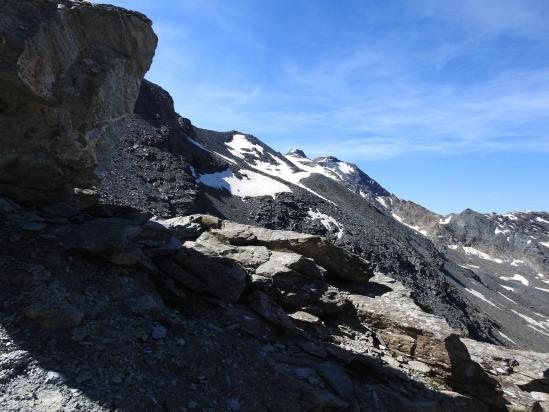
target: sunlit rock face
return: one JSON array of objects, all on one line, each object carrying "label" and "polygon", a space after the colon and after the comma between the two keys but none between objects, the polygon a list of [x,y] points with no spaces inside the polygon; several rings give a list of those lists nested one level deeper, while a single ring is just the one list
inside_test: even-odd
[{"label": "sunlit rock face", "polygon": [[157,41],[149,20],[141,14],[110,6],[63,0],[55,1],[5,0],[0,5],[0,191],[23,203],[38,204],[58,201],[65,198],[76,188],[89,188],[95,186],[109,164],[119,134],[133,109],[143,75],[150,66]]}]

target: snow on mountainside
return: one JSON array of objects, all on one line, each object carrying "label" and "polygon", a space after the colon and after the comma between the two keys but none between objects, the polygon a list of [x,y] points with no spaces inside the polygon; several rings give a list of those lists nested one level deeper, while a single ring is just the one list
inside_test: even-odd
[{"label": "snow on mountainside", "polygon": [[313,160],[309,159],[301,149],[292,149],[286,154],[286,158],[299,168],[307,171],[311,173],[318,173],[330,178],[342,184],[351,191],[364,197],[368,195],[381,196],[387,196],[390,194],[381,185],[367,175],[354,164],[343,161],[331,156],[325,157],[320,157]]},{"label": "snow on mountainside", "polygon": [[136,207],[159,216],[170,216],[194,213],[209,213],[241,223],[321,235],[350,251],[370,261],[377,271],[395,278],[412,290],[414,300],[423,308],[446,318],[453,327],[476,338],[514,347],[544,350],[549,346],[549,285],[547,235],[548,213],[516,213],[504,215],[486,215],[467,210],[461,213],[442,216],[391,194],[355,165],[329,156],[311,160],[301,150],[293,149],[284,156],[253,136],[236,131],[219,132],[197,128],[174,112],[169,95],[151,83],[144,81],[134,116],[123,139],[123,149],[118,154],[113,169],[103,182],[102,194],[110,203]]}]

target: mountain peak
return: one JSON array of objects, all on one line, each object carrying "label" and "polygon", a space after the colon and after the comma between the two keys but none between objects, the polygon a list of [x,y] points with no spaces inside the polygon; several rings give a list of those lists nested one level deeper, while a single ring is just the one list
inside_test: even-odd
[{"label": "mountain peak", "polygon": [[323,157],[318,157],[314,159],[314,162],[319,163],[328,163],[337,162],[341,161],[337,158],[333,156],[321,156]]},{"label": "mountain peak", "polygon": [[300,149],[294,148],[287,152],[286,156],[290,156],[300,158],[308,159],[308,158],[304,152]]}]

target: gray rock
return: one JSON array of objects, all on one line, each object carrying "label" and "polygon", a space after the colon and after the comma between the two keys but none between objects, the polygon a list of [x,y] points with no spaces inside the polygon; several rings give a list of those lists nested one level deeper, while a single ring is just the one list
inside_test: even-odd
[{"label": "gray rock", "polygon": [[177,238],[180,240],[196,239],[205,229],[200,222],[200,219],[191,215],[192,216],[176,217],[169,219],[163,219],[155,218],[154,221],[161,225],[172,233]]},{"label": "gray rock", "polygon": [[167,256],[172,255],[178,252],[182,245],[181,241],[175,237],[171,237],[164,243],[156,247],[145,250],[145,254],[149,257]]},{"label": "gray rock", "polygon": [[352,381],[342,368],[338,364],[331,362],[324,362],[316,366],[317,371],[319,374],[334,391],[344,400],[351,403],[354,399],[354,386]]},{"label": "gray rock", "polygon": [[11,352],[0,354],[0,383],[5,381],[27,367],[30,362],[31,358],[29,353],[25,351],[21,350],[16,350]]},{"label": "gray rock", "polygon": [[48,226],[44,223],[40,222],[26,222],[20,226],[23,230],[31,232],[38,232],[43,230]]},{"label": "gray rock", "polygon": [[328,271],[329,275],[343,279],[366,284],[373,275],[373,270],[369,263],[363,259],[332,244],[322,237],[294,232],[278,230],[272,230],[246,225],[231,222],[223,221],[222,228],[210,231],[215,235],[226,242],[239,246],[251,245],[264,246],[271,250],[282,250],[291,251],[312,259],[320,266]]},{"label": "gray rock", "polygon": [[90,332],[88,327],[84,325],[83,326],[79,326],[73,329],[71,335],[72,340],[79,342],[83,340],[90,335]]},{"label": "gray rock", "polygon": [[296,327],[293,321],[288,315],[277,303],[273,301],[264,293],[260,291],[257,291],[250,295],[250,307],[257,313],[265,319],[273,324],[277,325],[289,330],[295,330]]},{"label": "gray rock", "polygon": [[80,384],[91,381],[93,378],[93,376],[91,372],[87,371],[84,371],[75,377],[77,378],[75,379],[78,384]]},{"label": "gray rock", "polygon": [[256,274],[264,276],[275,277],[278,272],[285,269],[289,269],[299,273],[303,277],[315,280],[324,280],[325,276],[325,270],[314,263],[312,259],[303,256],[296,253],[292,253],[273,251],[268,261],[264,263],[256,269]]},{"label": "gray rock", "polygon": [[240,297],[246,285],[247,274],[240,264],[231,259],[221,256],[211,256],[193,248],[192,242],[186,242],[180,252],[173,257],[174,261],[206,285],[207,293],[226,302],[236,302]]},{"label": "gray rock", "polygon": [[80,252],[97,256],[118,265],[128,266],[143,263],[145,256],[140,247],[132,241],[142,232],[142,228],[131,221],[127,219],[115,218],[99,218],[80,224],[71,226],[61,229],[58,233],[62,240],[65,250],[74,250]]},{"label": "gray rock", "polygon": [[114,375],[116,376],[112,377],[111,382],[115,384],[121,384],[123,380],[122,379],[119,375]]},{"label": "gray rock", "polygon": [[233,411],[236,412],[240,410],[240,402],[239,400],[234,398],[231,398],[227,400],[227,407],[229,411]]},{"label": "gray rock", "polygon": [[308,404],[309,404],[312,410],[336,410],[334,411],[342,410],[340,411],[348,410],[349,404],[328,390],[324,390],[308,387],[307,390],[303,390],[302,399]]},{"label": "gray rock", "polygon": [[313,260],[295,253],[273,251],[268,261],[257,267],[255,274],[267,278],[271,278],[275,287],[284,291],[297,291],[302,289],[305,284],[317,285],[317,289],[325,288],[324,270],[315,264]]},{"label": "gray rock", "polygon": [[78,326],[81,322],[84,316],[84,315],[76,306],[69,304],[60,304],[42,305],[37,303],[27,308],[24,312],[26,318],[39,322],[40,326],[46,329],[70,328]]},{"label": "gray rock", "polygon": [[416,371],[424,373],[429,373],[431,370],[431,368],[423,362],[412,360],[407,363],[408,368],[409,368]]},{"label": "gray rock", "polygon": [[0,197],[0,213],[8,214],[9,213],[13,213],[19,210],[19,206],[15,203],[9,199],[2,197]]},{"label": "gray rock", "polygon": [[0,38],[4,39],[0,54],[0,97],[4,105],[0,119],[0,128],[3,132],[0,138],[0,191],[23,203],[47,203],[73,196],[73,188],[90,188],[95,186],[110,161],[118,136],[132,111],[144,73],[149,68],[157,40],[151,28],[151,22],[140,14],[109,6],[93,5],[87,2],[11,0],[4,0],[0,7]]},{"label": "gray rock", "polygon": [[160,310],[160,305],[157,299],[150,295],[144,295],[139,298],[134,300],[132,308],[131,307],[132,312],[140,314],[146,314]]},{"label": "gray rock", "polygon": [[167,334],[167,329],[164,327],[160,325],[154,325],[151,331],[151,334],[152,338],[156,340],[160,340],[166,338]]},{"label": "gray rock", "polygon": [[316,325],[320,325],[323,323],[322,320],[315,316],[307,312],[302,311],[299,311],[289,314],[290,317],[295,320],[301,322]]},{"label": "gray rock", "polygon": [[60,384],[65,383],[67,379],[66,378],[62,373],[53,371],[49,371],[46,376],[45,383],[48,384],[56,385]]},{"label": "gray rock", "polygon": [[201,280],[184,269],[179,265],[171,260],[167,259],[156,261],[161,270],[173,279],[183,286],[197,293],[206,292],[208,289],[207,285]]},{"label": "gray rock", "polygon": [[205,255],[212,256],[223,256],[235,260],[248,270],[252,271],[269,260],[271,253],[268,249],[262,246],[243,246],[241,247],[230,245],[220,242],[218,238],[208,232],[204,232],[195,242],[186,242],[184,247],[192,248]]},{"label": "gray rock", "polygon": [[314,371],[310,368],[302,367],[298,368],[295,368],[294,371],[295,376],[299,379],[305,380],[309,378],[313,372]]}]

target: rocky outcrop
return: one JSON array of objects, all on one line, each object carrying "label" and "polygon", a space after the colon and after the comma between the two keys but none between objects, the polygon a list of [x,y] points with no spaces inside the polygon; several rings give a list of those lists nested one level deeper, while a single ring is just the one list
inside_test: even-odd
[{"label": "rocky outcrop", "polygon": [[[511,408],[535,408],[540,401],[546,408],[548,385],[543,375],[549,366],[549,356],[546,354],[508,349],[460,337],[443,318],[423,312],[413,301],[408,290],[387,276],[377,274],[372,278],[371,283],[385,286],[389,291],[380,296],[353,295],[349,297],[357,309],[358,317],[365,323],[372,327],[384,345],[398,358],[405,360],[412,369],[439,376],[454,388],[480,399],[498,410],[506,405]],[[538,383],[527,390],[528,384],[533,382]]]},{"label": "rocky outcrop", "polygon": [[336,246],[319,236],[280,230],[271,230],[229,222],[224,222],[221,228],[212,230],[213,234],[223,241],[235,245],[243,246],[252,244],[267,247],[272,250],[291,251],[312,259],[319,265],[325,268],[332,277],[365,284],[373,274],[372,268],[367,261]]},{"label": "rocky outcrop", "polygon": [[498,346],[480,343],[470,339],[461,339],[467,347],[472,359],[483,367],[500,385],[512,405],[519,407],[527,405],[533,410],[549,410],[549,354],[509,349]]},{"label": "rocky outcrop", "polygon": [[[241,344],[249,339],[259,340],[261,368],[276,373],[278,381],[292,382],[288,393],[303,409],[338,410],[454,411],[461,408],[476,411],[501,408],[504,402],[519,406],[531,406],[546,395],[538,386],[545,383],[542,369],[531,362],[530,367],[522,358],[530,355],[520,352],[513,357],[525,368],[514,375],[528,374],[532,378],[504,382],[490,372],[498,369],[495,354],[476,341],[472,358],[467,346],[443,319],[423,312],[414,304],[409,292],[391,279],[377,274],[367,282],[355,282],[335,276],[315,259],[297,252],[299,242],[323,242],[322,238],[235,224],[209,215],[192,215],[165,220],[148,218],[146,214],[105,207],[96,211],[100,215],[77,215],[61,217],[45,210],[31,211],[3,198],[0,214],[6,228],[0,236],[0,241],[5,250],[17,256],[21,244],[21,256],[0,259],[5,276],[0,277],[1,290],[9,308],[20,307],[24,324],[45,334],[68,335],[70,342],[95,346],[95,335],[104,337],[113,321],[136,353],[128,354],[138,363],[143,356],[137,352],[148,334],[155,346],[168,345],[169,351],[159,365],[170,365],[174,352],[185,363],[213,339],[209,336],[199,336],[186,356],[179,351],[182,333],[188,341],[190,336],[182,331],[178,315],[168,314],[162,302],[187,313],[193,307],[198,328],[188,330],[194,337],[201,330],[212,331],[223,347],[207,349],[231,359],[233,352],[249,358],[255,356]],[[20,357],[15,350],[5,355],[5,377],[10,393],[19,393],[21,382],[36,385],[30,376],[50,376],[33,362],[33,353]],[[368,263],[343,251],[330,254],[334,266],[346,267],[348,272],[369,272]],[[132,288],[131,293],[121,286],[112,287],[113,279],[121,284],[120,273],[134,273],[140,285],[149,276],[159,293]],[[45,267],[24,264],[19,261],[31,243],[28,237],[39,239]],[[187,372],[171,368],[161,373],[156,371],[153,379],[187,379]],[[99,295],[90,294],[90,281],[101,285],[105,276],[111,279]],[[73,375],[77,386],[94,376],[87,372]],[[281,400],[264,400],[264,404],[279,408],[288,404]],[[204,318],[209,311],[212,319],[225,319],[223,328]],[[101,343],[103,350],[108,347],[114,360],[122,356],[112,347]],[[20,374],[26,370],[33,374],[21,381]],[[29,215],[38,225],[27,227]],[[27,366],[18,367],[18,359],[26,359]],[[22,230],[26,235],[23,240],[15,234]],[[21,290],[19,298],[9,291]],[[155,396],[169,397],[160,390]],[[148,373],[142,372],[150,386]],[[505,395],[512,390],[516,398]],[[97,321],[98,312],[105,320]],[[58,395],[68,405],[69,399]],[[150,329],[144,332],[142,322]],[[63,337],[58,345],[66,345]]]},{"label": "rocky outcrop", "polygon": [[32,204],[50,203],[62,200],[73,194],[75,189],[89,189],[97,185],[110,161],[120,133],[133,109],[143,75],[149,68],[157,41],[149,20],[141,14],[116,7],[69,0],[5,0],[0,6],[0,127],[0,191],[23,203]]}]

